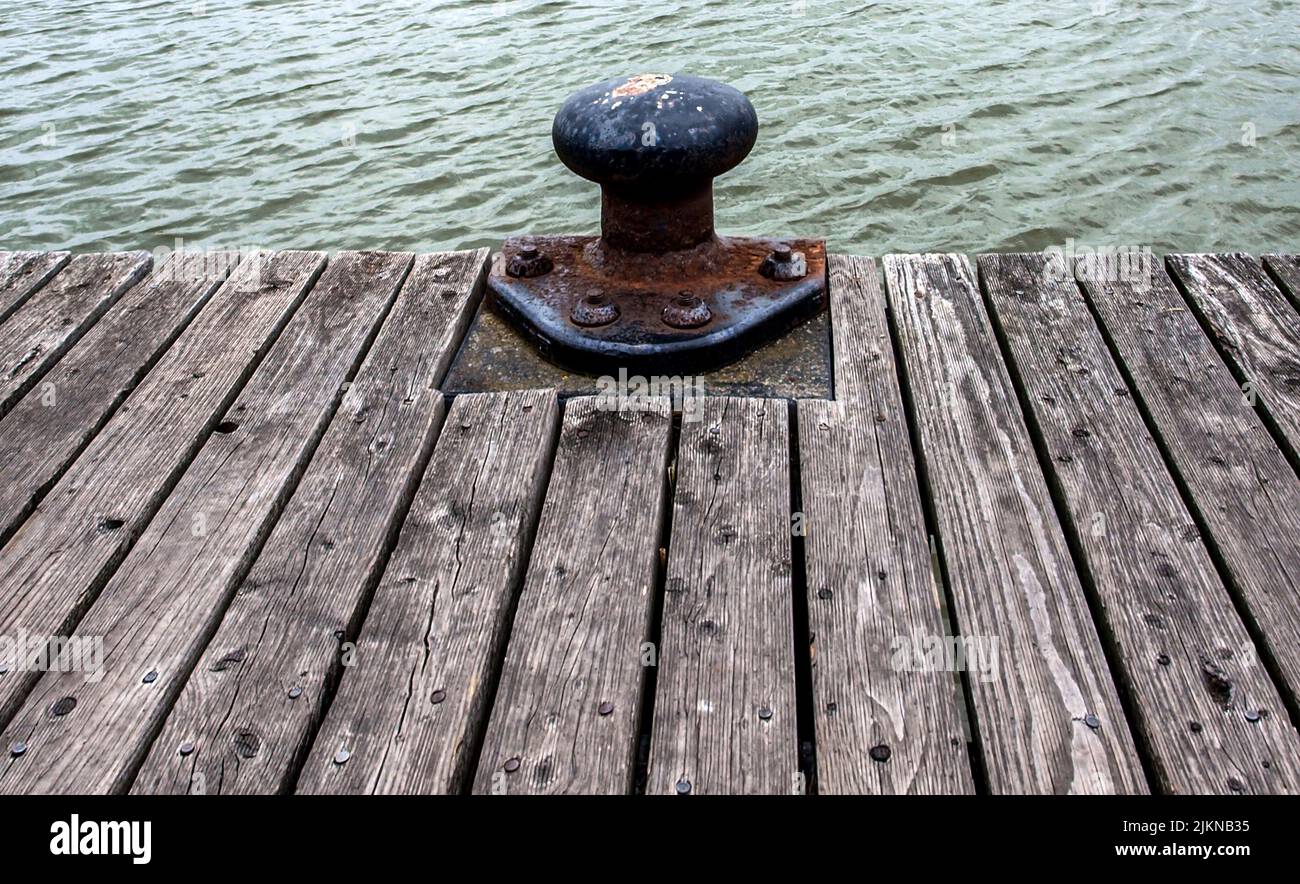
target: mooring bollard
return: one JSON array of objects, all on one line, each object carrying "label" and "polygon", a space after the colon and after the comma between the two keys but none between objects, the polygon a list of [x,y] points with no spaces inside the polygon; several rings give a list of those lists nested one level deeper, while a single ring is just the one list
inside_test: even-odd
[{"label": "mooring bollard", "polygon": [[585,370],[646,369],[672,373],[702,370],[733,361],[826,308],[826,266],[824,241],[719,236],[714,229],[712,181],[746,158],[757,138],[758,117],[747,96],[725,84],[692,76],[645,74],[600,83],[570,95],[555,117],[552,134],[557,155],[569,169],[601,186],[601,236],[518,236],[507,239],[489,280],[491,302],[550,359]]}]

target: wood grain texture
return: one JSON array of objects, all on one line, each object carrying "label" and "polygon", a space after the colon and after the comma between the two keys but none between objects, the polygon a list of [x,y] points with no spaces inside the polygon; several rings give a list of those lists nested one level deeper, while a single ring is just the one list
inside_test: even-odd
[{"label": "wood grain texture", "polygon": [[[344,252],[333,257],[320,279],[153,520],[78,625],[76,634],[105,637],[104,677],[87,683],[81,673],[47,673],[37,684],[0,741],[24,740],[28,752],[0,770],[0,792],[106,793],[124,791],[167,712],[311,456],[342,395],[341,386],[355,370],[414,258],[409,254]],[[260,747],[257,733],[237,735],[240,751],[255,757]],[[77,701],[66,715],[50,716],[48,710],[64,697]],[[226,648],[222,660],[238,662],[246,648]]]},{"label": "wood grain texture", "polygon": [[1267,271],[1274,281],[1290,299],[1293,305],[1300,311],[1300,255],[1275,255],[1264,255],[1262,261]]},{"label": "wood grain texture", "polygon": [[[366,601],[378,580],[433,447],[443,415],[443,402],[436,388],[459,341],[450,336],[464,313],[471,311],[481,292],[486,251],[419,255],[376,340],[346,394],[306,472],[178,698],[131,788],[136,793],[191,793],[201,786],[208,793],[274,793],[290,789],[339,674],[340,645],[356,636]],[[177,749],[186,743],[195,748],[184,756]],[[242,658],[230,663],[233,650]]]},{"label": "wood grain texture", "polygon": [[697,403],[696,420],[683,422],[678,450],[647,787],[648,794],[673,794],[681,782],[689,785],[692,794],[791,794],[798,780],[798,748],[792,600],[792,562],[788,407],[783,400],[708,397]]},{"label": "wood grain texture", "polygon": [[823,794],[968,794],[975,790],[960,711],[961,697],[957,672],[924,664],[950,658],[926,653],[932,649],[959,646],[943,620],[938,576],[932,573],[927,529],[875,262],[869,258],[831,256],[830,263],[837,401],[802,400],[798,404],[799,453],[809,620],[813,652],[813,709],[816,735],[818,791]]},{"label": "wood grain texture", "polygon": [[671,436],[671,406],[666,398],[646,398],[635,407],[608,411],[609,399],[581,397],[568,400],[552,473],[473,787],[478,793],[629,793],[633,785],[633,768],[643,683],[642,667],[659,556],[658,545],[666,504],[666,472]]},{"label": "wood grain texture", "polygon": [[[0,635],[67,636],[156,512],[317,277],[326,262],[321,253],[283,252],[246,258],[166,354],[97,435],[0,552]],[[29,660],[7,660],[8,671],[0,677],[0,721],[6,724],[37,676]]]},{"label": "wood grain texture", "polygon": [[57,252],[7,251],[0,253],[0,323],[4,322],[34,293],[45,284],[69,262],[70,254],[65,251]]},{"label": "wood grain texture", "polygon": [[[969,679],[978,738],[991,791],[999,793],[1138,792],[1146,790],[1140,763],[1076,572],[967,259],[960,255],[889,255],[884,260],[887,285],[913,406],[922,462],[938,525],[940,549],[955,607],[955,624],[961,635],[996,644],[1000,667],[986,679]],[[1091,729],[1084,719],[1096,715],[1101,727]]]},{"label": "wood grain texture", "polygon": [[1148,283],[1082,280],[1084,292],[1097,313],[1133,389],[1212,542],[1284,681],[1278,686],[1300,703],[1300,657],[1293,652],[1300,643],[1300,609],[1295,592],[1300,583],[1300,481],[1242,390],[1163,270],[1158,267]]},{"label": "wood grain texture", "polygon": [[148,273],[153,260],[147,252],[82,254],[70,261],[56,277],[24,302],[0,328],[0,417],[4,416],[81,337],[121,295]]},{"label": "wood grain texture", "polygon": [[1133,697],[1137,725],[1160,790],[1180,794],[1293,792],[1300,788],[1300,740],[1265,669],[1258,665],[1255,649],[1138,408],[1110,354],[1070,273],[1056,269],[1041,255],[986,255],[978,259],[996,325],[1007,347],[1013,371],[1048,459],[1045,463],[1098,600],[1100,627],[1115,640],[1117,672]]},{"label": "wood grain texture", "polygon": [[457,396],[368,614],[353,657],[297,784],[299,793],[454,793],[463,790],[472,771],[506,637],[555,442],[559,407],[553,391],[525,391],[506,394],[473,394]]},{"label": "wood grain texture", "polygon": [[1258,407],[1271,418],[1280,434],[1279,442],[1289,450],[1293,463],[1300,462],[1300,316],[1253,256],[1242,254],[1218,255],[1171,255],[1166,258],[1170,271],[1183,288],[1193,309],[1238,379],[1256,395]]},{"label": "wood grain texture", "polygon": [[205,254],[176,252],[154,270],[149,279],[129,290],[60,362],[46,374],[36,392],[23,398],[0,422],[0,543],[8,537],[179,335],[228,275],[229,262],[212,263]]}]

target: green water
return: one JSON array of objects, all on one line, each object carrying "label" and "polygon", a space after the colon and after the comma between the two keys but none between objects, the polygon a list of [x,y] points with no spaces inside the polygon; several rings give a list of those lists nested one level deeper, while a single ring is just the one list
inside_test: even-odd
[{"label": "green water", "polygon": [[566,94],[594,81],[639,71],[690,72],[727,81],[750,94],[762,128],[752,157],[717,182],[718,228],[733,233],[822,236],[841,252],[1025,250],[1067,245],[1148,246],[1158,251],[1294,251],[1300,247],[1300,10],[1293,2],[1102,2],[882,2],[799,0],[628,3],[547,1],[369,2],[31,0],[7,5],[0,31],[0,248],[157,249],[183,240],[212,247],[434,249],[489,245],[518,232],[593,232],[598,225],[596,190],[561,167],[549,147],[550,119]]}]

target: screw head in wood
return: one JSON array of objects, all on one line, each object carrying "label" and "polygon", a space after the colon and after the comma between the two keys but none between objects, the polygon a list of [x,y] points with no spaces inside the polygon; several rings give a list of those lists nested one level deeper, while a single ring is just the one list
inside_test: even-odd
[{"label": "screw head in wood", "polygon": [[1157,662],[1159,665],[1166,666],[1170,665],[1171,659],[1167,654],[1162,653],[1157,656]]},{"label": "screw head in wood", "polygon": [[773,711],[768,707],[762,707],[758,710],[757,714],[760,719],[764,721],[770,720],[773,716]]},{"label": "screw head in wood", "polygon": [[1256,710],[1247,710],[1245,713],[1246,720],[1253,722],[1259,721],[1261,717],[1260,712]]},{"label": "screw head in wood", "polygon": [[446,693],[442,690],[435,690],[432,694],[430,699],[433,704],[441,704],[446,699]]},{"label": "screw head in wood", "polygon": [[12,744],[10,748],[10,752],[11,756],[16,758],[24,755],[27,750],[27,745],[23,742],[19,741]]},{"label": "screw head in wood", "polygon": [[193,742],[185,741],[178,748],[179,756],[186,757],[193,753],[195,749],[195,746]]},{"label": "screw head in wood", "polygon": [[601,716],[606,716],[612,713],[614,709],[614,704],[609,701],[604,701],[598,706],[598,711]]},{"label": "screw head in wood", "polygon": [[298,699],[302,694],[302,688],[299,686],[292,686],[287,693],[287,696],[291,699]]},{"label": "screw head in wood", "polygon": [[884,763],[888,761],[892,754],[890,747],[885,744],[880,744],[873,747],[869,750],[869,755],[871,759],[879,763]]},{"label": "screw head in wood", "polygon": [[349,749],[341,748],[336,753],[333,760],[336,765],[342,765],[347,763],[351,756]]},{"label": "screw head in wood", "polygon": [[150,684],[156,681],[158,677],[157,671],[150,671],[143,676],[142,682],[146,684]]},{"label": "screw head in wood", "polygon": [[691,794],[692,786],[688,779],[683,778],[678,780],[675,785],[676,794],[683,795]]},{"label": "screw head in wood", "polygon": [[1084,723],[1091,729],[1097,730],[1100,726],[1100,719],[1094,713],[1089,713],[1083,719]]},{"label": "screw head in wood", "polygon": [[75,697],[67,696],[58,700],[52,704],[50,711],[53,716],[60,717],[68,714],[76,707],[77,701]]},{"label": "screw head in wood", "polygon": [[512,757],[505,762],[503,766],[503,770],[508,773],[512,773],[518,770],[520,766],[520,759],[517,757]]},{"label": "screw head in wood", "polygon": [[819,589],[817,594],[820,599],[830,599],[833,595],[833,590],[824,586],[823,588]]}]

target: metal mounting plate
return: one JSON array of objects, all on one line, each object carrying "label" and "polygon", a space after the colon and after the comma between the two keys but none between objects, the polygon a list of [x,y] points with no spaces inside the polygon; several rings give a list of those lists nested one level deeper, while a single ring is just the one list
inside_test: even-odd
[{"label": "metal mounting plate", "polygon": [[[489,302],[548,359],[579,371],[615,372],[619,369],[670,374],[702,371],[731,363],[824,310],[827,302],[825,245],[822,240],[718,237],[695,249],[661,255],[625,253],[606,248],[599,238],[588,236],[527,237],[507,238],[488,279]],[[702,328],[674,329],[664,321],[664,310],[684,290],[703,300],[712,317]],[[807,271],[803,278],[790,281],[773,280],[759,272],[766,258],[781,245],[803,255]],[[585,328],[572,321],[574,308],[582,299],[606,299],[618,308],[618,318],[606,325]],[[551,260],[551,271],[531,278],[513,277],[504,272],[509,260],[526,247],[534,247]]]}]

